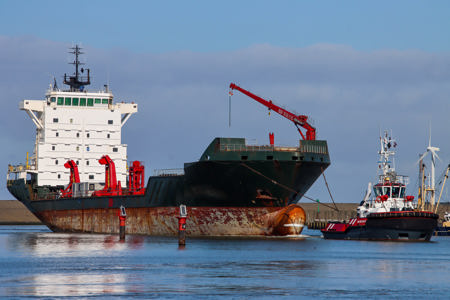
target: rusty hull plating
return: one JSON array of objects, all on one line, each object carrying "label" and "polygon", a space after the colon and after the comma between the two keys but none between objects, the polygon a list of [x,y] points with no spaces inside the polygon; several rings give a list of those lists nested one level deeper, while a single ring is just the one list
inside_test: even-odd
[{"label": "rusty hull plating", "polygon": [[[272,207],[188,207],[188,217],[186,223],[186,235],[194,237],[199,236],[271,236],[300,235],[306,219],[304,210],[295,203],[284,208]],[[117,234],[119,230],[119,222],[116,208],[107,208],[103,209],[73,210],[52,210],[40,212],[39,217],[53,232],[80,232]],[[172,236],[178,235],[178,207],[150,207],[146,208],[127,208],[127,219],[126,234],[134,234]]]}]

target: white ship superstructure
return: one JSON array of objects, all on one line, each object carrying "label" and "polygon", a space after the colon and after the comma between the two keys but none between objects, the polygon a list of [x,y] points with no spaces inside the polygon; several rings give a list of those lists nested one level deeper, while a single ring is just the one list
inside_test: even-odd
[{"label": "white ship superstructure", "polygon": [[105,85],[105,91],[91,92],[84,89],[84,85],[90,84],[89,69],[87,80],[83,82],[79,77],[78,71],[80,48],[76,47],[73,52],[76,56],[76,74],[67,81],[65,76],[64,83],[70,85],[70,90],[65,91],[57,88],[55,83],[47,92],[44,100],[24,100],[20,102],[20,109],[26,111],[36,126],[36,139],[33,154],[22,168],[22,172],[13,172],[20,177],[27,178],[27,173],[36,174],[38,186],[63,186],[69,182],[70,170],[64,167],[64,163],[70,160],[74,160],[78,167],[81,182],[101,183],[105,182],[105,166],[99,164],[98,160],[104,155],[109,155],[114,162],[116,167],[117,180],[121,181],[122,186],[126,187],[127,169],[127,144],[122,144],[121,135],[122,127],[133,113],[137,112],[137,103],[114,103],[112,94]]}]

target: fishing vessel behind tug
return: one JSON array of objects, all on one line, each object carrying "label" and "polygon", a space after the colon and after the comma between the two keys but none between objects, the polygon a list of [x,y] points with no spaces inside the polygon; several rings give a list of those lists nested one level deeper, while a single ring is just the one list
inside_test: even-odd
[{"label": "fishing vessel behind tug", "polygon": [[417,241],[429,241],[437,225],[438,215],[432,212],[417,209],[417,205],[413,203],[414,196],[406,196],[406,187],[409,177],[397,174],[393,157],[395,153],[396,142],[385,132],[384,136],[380,137],[380,154],[378,182],[373,187],[373,197],[371,198],[372,189],[370,183],[365,197],[357,209],[357,217],[353,218],[346,222],[330,222],[322,232],[325,239],[373,240],[394,240]]},{"label": "fishing vessel behind tug", "polygon": [[[37,127],[34,152],[23,165],[10,165],[8,171],[7,189],[50,229],[57,232],[79,232],[116,233],[119,229],[118,211],[121,206],[126,208],[127,219],[126,230],[130,234],[177,235],[180,205],[186,205],[188,214],[186,233],[191,236],[218,235],[296,235],[301,233],[305,220],[304,210],[296,203],[304,194],[330,163],[326,141],[315,140],[315,129],[307,123],[307,116],[293,116],[292,120],[300,132],[306,128],[304,139],[295,147],[278,147],[273,144],[260,146],[248,145],[244,138],[215,138],[207,148],[198,161],[184,164],[183,170],[160,170],[145,183],[145,168],[139,160],[127,164],[127,145],[121,143],[121,128],[138,109],[137,103],[114,103],[112,94],[106,85],[104,90],[96,92],[87,91],[86,86],[90,84],[90,71],[79,67],[80,48],[76,45],[73,49],[75,70],[73,76],[64,76],[64,83],[69,86],[69,90],[59,90],[55,81],[46,94],[45,100],[23,100],[20,104],[20,109],[25,110]],[[280,107],[276,112],[289,116]]]}]

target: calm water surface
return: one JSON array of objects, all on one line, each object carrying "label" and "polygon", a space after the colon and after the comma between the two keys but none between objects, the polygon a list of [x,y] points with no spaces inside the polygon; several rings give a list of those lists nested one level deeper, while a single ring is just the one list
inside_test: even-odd
[{"label": "calm water surface", "polygon": [[280,238],[230,239],[187,239],[187,247],[179,249],[176,238],[136,236],[127,236],[125,243],[120,241],[116,235],[66,234],[51,233],[45,226],[0,226],[0,297],[11,298],[64,298],[69,296],[77,298],[196,298],[256,298],[260,299],[291,298],[409,298],[450,299],[450,237],[434,237],[432,243],[371,242],[322,240],[319,231],[304,230],[305,237],[293,239]]}]

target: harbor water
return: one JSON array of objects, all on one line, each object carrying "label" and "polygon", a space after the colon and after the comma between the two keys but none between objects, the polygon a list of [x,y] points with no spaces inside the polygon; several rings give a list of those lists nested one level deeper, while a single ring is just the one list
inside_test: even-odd
[{"label": "harbor water", "polygon": [[152,298],[215,299],[219,297],[239,299],[255,299],[344,298],[395,298],[406,299],[417,298],[448,299],[450,292],[450,237],[433,237],[430,243],[344,241],[322,239],[319,231],[305,229],[302,236],[290,238],[187,238],[185,248],[179,248],[177,238],[127,235],[123,243],[117,235],[51,233],[45,226],[0,226],[0,297],[7,298],[118,298]]}]

